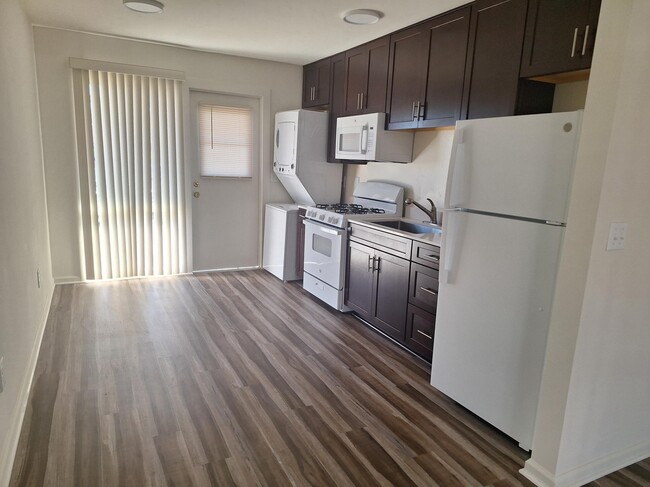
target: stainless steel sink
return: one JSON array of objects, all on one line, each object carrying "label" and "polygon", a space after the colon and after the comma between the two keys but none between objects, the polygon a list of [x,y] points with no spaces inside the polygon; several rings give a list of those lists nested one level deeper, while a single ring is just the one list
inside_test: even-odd
[{"label": "stainless steel sink", "polygon": [[441,227],[437,225],[424,223],[418,223],[402,220],[379,220],[371,222],[374,224],[398,230],[403,232],[415,234],[423,234],[442,233]]}]

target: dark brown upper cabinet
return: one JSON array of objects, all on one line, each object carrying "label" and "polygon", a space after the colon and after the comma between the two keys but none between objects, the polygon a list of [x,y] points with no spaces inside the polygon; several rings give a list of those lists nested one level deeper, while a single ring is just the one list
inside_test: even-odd
[{"label": "dark brown upper cabinet", "polygon": [[302,107],[307,108],[329,104],[330,100],[330,58],[326,58],[303,67],[303,96]]},{"label": "dark brown upper cabinet", "polygon": [[386,96],[389,50],[389,37],[387,36],[345,52],[345,89],[343,115],[347,116],[364,113],[385,112],[386,108]]},{"label": "dark brown upper cabinet", "polygon": [[465,80],[468,41],[469,37],[471,7],[464,7],[434,18],[429,21],[391,35],[390,40],[390,64],[388,91],[389,129],[405,129],[453,125],[456,120],[463,118],[463,92]]},{"label": "dark brown upper cabinet", "polygon": [[531,77],[587,69],[591,64],[600,8],[601,0],[530,0],[521,70],[521,77]]},{"label": "dark brown upper cabinet", "polygon": [[473,6],[470,39],[470,53],[468,57],[468,71],[472,72],[468,78],[467,101],[467,118],[472,119],[551,111],[554,91],[554,85],[519,79],[520,62],[522,56],[528,0],[477,0]]},{"label": "dark brown upper cabinet", "polygon": [[331,57],[331,65],[330,69],[331,73],[330,82],[331,88],[329,112],[329,131],[328,154],[328,162],[341,162],[335,159],[336,141],[336,122],[338,117],[342,116],[344,112],[345,76],[345,53],[341,53]]}]

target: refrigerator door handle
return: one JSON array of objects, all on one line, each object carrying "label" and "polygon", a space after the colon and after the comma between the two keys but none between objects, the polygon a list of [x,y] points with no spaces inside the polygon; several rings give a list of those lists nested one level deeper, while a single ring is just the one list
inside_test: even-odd
[{"label": "refrigerator door handle", "polygon": [[450,214],[446,218],[444,222],[445,227],[443,233],[443,253],[441,261],[442,267],[439,277],[441,283],[453,284],[454,280],[454,265],[460,257],[459,254],[462,243],[462,218],[463,208],[451,208],[447,210]]}]

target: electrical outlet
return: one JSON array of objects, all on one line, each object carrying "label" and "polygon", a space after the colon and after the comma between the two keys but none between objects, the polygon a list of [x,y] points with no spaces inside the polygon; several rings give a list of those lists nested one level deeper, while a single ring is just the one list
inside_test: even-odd
[{"label": "electrical outlet", "polygon": [[2,393],[4,389],[4,367],[3,360],[4,362],[4,357],[0,357],[0,393]]},{"label": "electrical outlet", "polygon": [[37,286],[40,290],[41,286],[41,283],[40,268],[37,268]]},{"label": "electrical outlet", "polygon": [[616,250],[620,250],[624,249],[625,243],[627,224],[625,223],[611,223],[609,233],[606,249],[607,251]]}]

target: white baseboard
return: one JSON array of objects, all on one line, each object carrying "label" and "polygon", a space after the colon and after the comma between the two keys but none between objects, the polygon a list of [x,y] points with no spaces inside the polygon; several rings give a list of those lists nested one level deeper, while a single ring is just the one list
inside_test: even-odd
[{"label": "white baseboard", "polygon": [[9,485],[13,465],[29,396],[43,337],[52,300],[54,291],[54,285],[41,313],[40,328],[37,334],[37,338],[30,354],[27,371],[20,389],[16,405],[10,417],[10,422],[11,426],[2,450],[0,453],[0,487],[5,487]]},{"label": "white baseboard", "polygon": [[556,486],[555,480],[552,473],[544,468],[531,458],[525,462],[524,468],[522,468],[519,472],[538,487],[552,487]]},{"label": "white baseboard", "polygon": [[650,439],[588,463],[556,476],[541,466],[531,458],[525,464],[524,468],[520,470],[521,474],[539,487],[577,487],[593,481],[644,459],[650,457]]},{"label": "white baseboard", "polygon": [[84,282],[81,278],[80,276],[62,276],[58,277],[54,277],[54,283],[57,284],[68,284],[79,283]]}]

